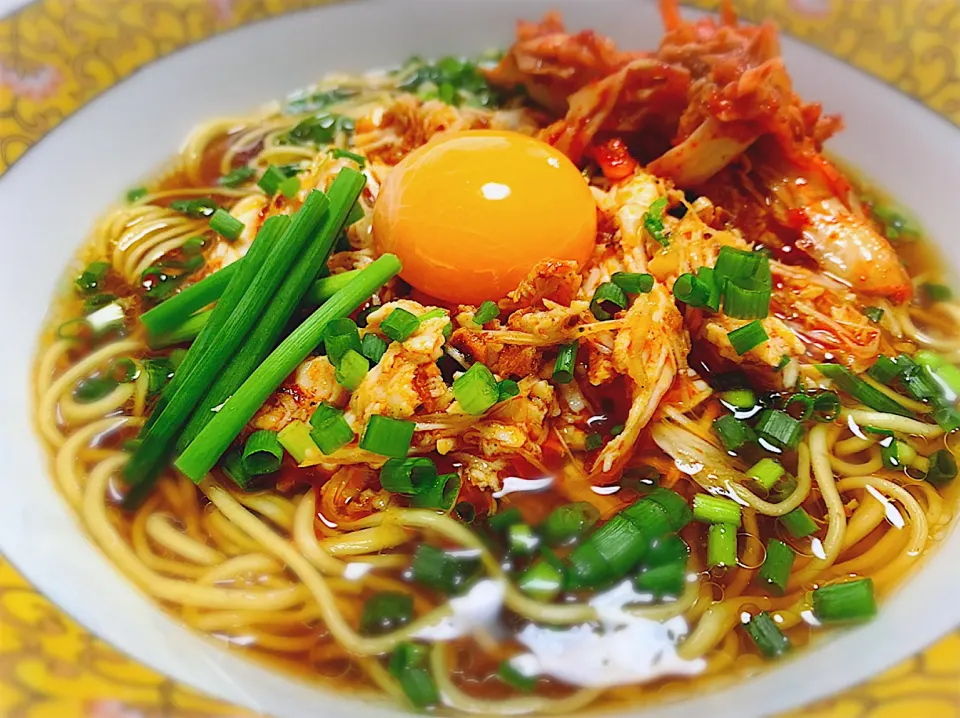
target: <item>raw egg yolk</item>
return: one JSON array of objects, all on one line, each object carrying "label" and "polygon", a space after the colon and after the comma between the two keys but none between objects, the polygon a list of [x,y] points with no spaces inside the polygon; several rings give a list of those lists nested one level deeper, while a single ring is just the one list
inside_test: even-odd
[{"label": "raw egg yolk", "polygon": [[407,155],[391,172],[381,188],[374,210],[373,231],[378,251],[396,254],[404,265],[400,276],[419,291],[450,303],[478,304],[485,300],[503,297],[520,283],[537,263],[544,260],[573,260],[583,265],[591,255],[596,239],[596,206],[589,187],[572,161],[548,144],[518,133],[479,130],[446,134]]}]

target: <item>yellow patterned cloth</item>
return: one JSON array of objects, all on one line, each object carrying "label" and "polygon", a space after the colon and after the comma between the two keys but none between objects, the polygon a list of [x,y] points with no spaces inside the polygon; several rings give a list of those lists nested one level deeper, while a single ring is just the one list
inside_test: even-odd
[{"label": "yellow patterned cloth", "polygon": [[[0,175],[64,119],[135,70],[178,49],[234,27],[274,15],[338,0],[39,0],[0,21]],[[86,632],[20,578],[10,566],[0,558],[0,718],[212,718],[216,716],[252,717],[237,709],[209,699],[143,667]],[[956,0],[737,0],[737,7],[749,20],[771,18],[789,32],[892,84],[960,126],[960,2]],[[792,718],[960,718],[960,630],[918,656],[852,690],[790,714]],[[718,0],[702,0],[695,3],[712,9]]]}]

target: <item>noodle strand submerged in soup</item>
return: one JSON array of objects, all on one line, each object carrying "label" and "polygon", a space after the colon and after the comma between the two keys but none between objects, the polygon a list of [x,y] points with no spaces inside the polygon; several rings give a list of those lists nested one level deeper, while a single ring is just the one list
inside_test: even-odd
[{"label": "noodle strand submerged in soup", "polygon": [[[742,28],[731,16],[687,25],[668,4],[666,38],[653,56],[622,52],[598,35],[567,35],[557,16],[520,25],[517,41],[502,58],[412,60],[396,71],[330,78],[281,105],[199,126],[167,172],[134,191],[93,230],[72,290],[57,300],[37,365],[37,417],[59,487],[94,539],[130,579],[189,626],[288,669],[426,708],[513,714],[642,701],[745,675],[805,645],[832,625],[870,619],[880,598],[940,539],[953,515],[960,378],[959,308],[916,224],[823,157],[820,145],[840,124],[792,94],[770,27]],[[583,51],[556,57],[552,46]]]}]

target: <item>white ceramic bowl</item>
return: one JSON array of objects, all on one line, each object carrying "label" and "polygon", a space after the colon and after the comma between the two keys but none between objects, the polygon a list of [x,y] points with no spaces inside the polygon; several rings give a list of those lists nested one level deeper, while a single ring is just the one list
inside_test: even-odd
[{"label": "white ceramic bowl", "polygon": [[[90,630],[150,666],[213,695],[262,712],[284,716],[369,716],[398,713],[398,708],[360,703],[274,674],[196,636],[165,616],[119,574],[87,539],[50,482],[45,459],[31,425],[31,371],[39,327],[63,270],[98,215],[125,189],[163,163],[194,124],[209,117],[243,111],[305,85],[334,69],[360,70],[394,64],[411,54],[470,53],[511,42],[516,17],[538,18],[549,7],[562,9],[571,28],[593,27],[632,49],[656,46],[662,29],[654,4],[628,0],[400,1],[360,2],[293,13],[221,35],[152,64],[98,98],[28,152],[0,181],[4,260],[0,267],[0,293],[6,349],[0,356],[0,457],[0,549],[29,580]],[[845,116],[849,128],[830,144],[830,149],[862,170],[918,215],[955,267],[960,253],[955,219],[960,178],[960,130],[899,92],[806,45],[785,38],[784,53],[799,94]],[[714,718],[761,716],[791,708],[854,684],[912,654],[960,623],[960,531],[955,533],[884,605],[875,623],[844,633],[758,677],[716,692],[648,710],[647,717],[710,715]]]}]

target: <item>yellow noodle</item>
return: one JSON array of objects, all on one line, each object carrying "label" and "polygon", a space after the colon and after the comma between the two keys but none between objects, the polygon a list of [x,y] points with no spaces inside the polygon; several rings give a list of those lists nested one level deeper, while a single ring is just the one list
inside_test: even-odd
[{"label": "yellow noodle", "polygon": [[164,513],[152,513],[147,518],[145,527],[147,535],[154,541],[168,550],[196,564],[211,566],[223,561],[224,557],[221,553],[186,536],[173,526],[174,518]]}]

